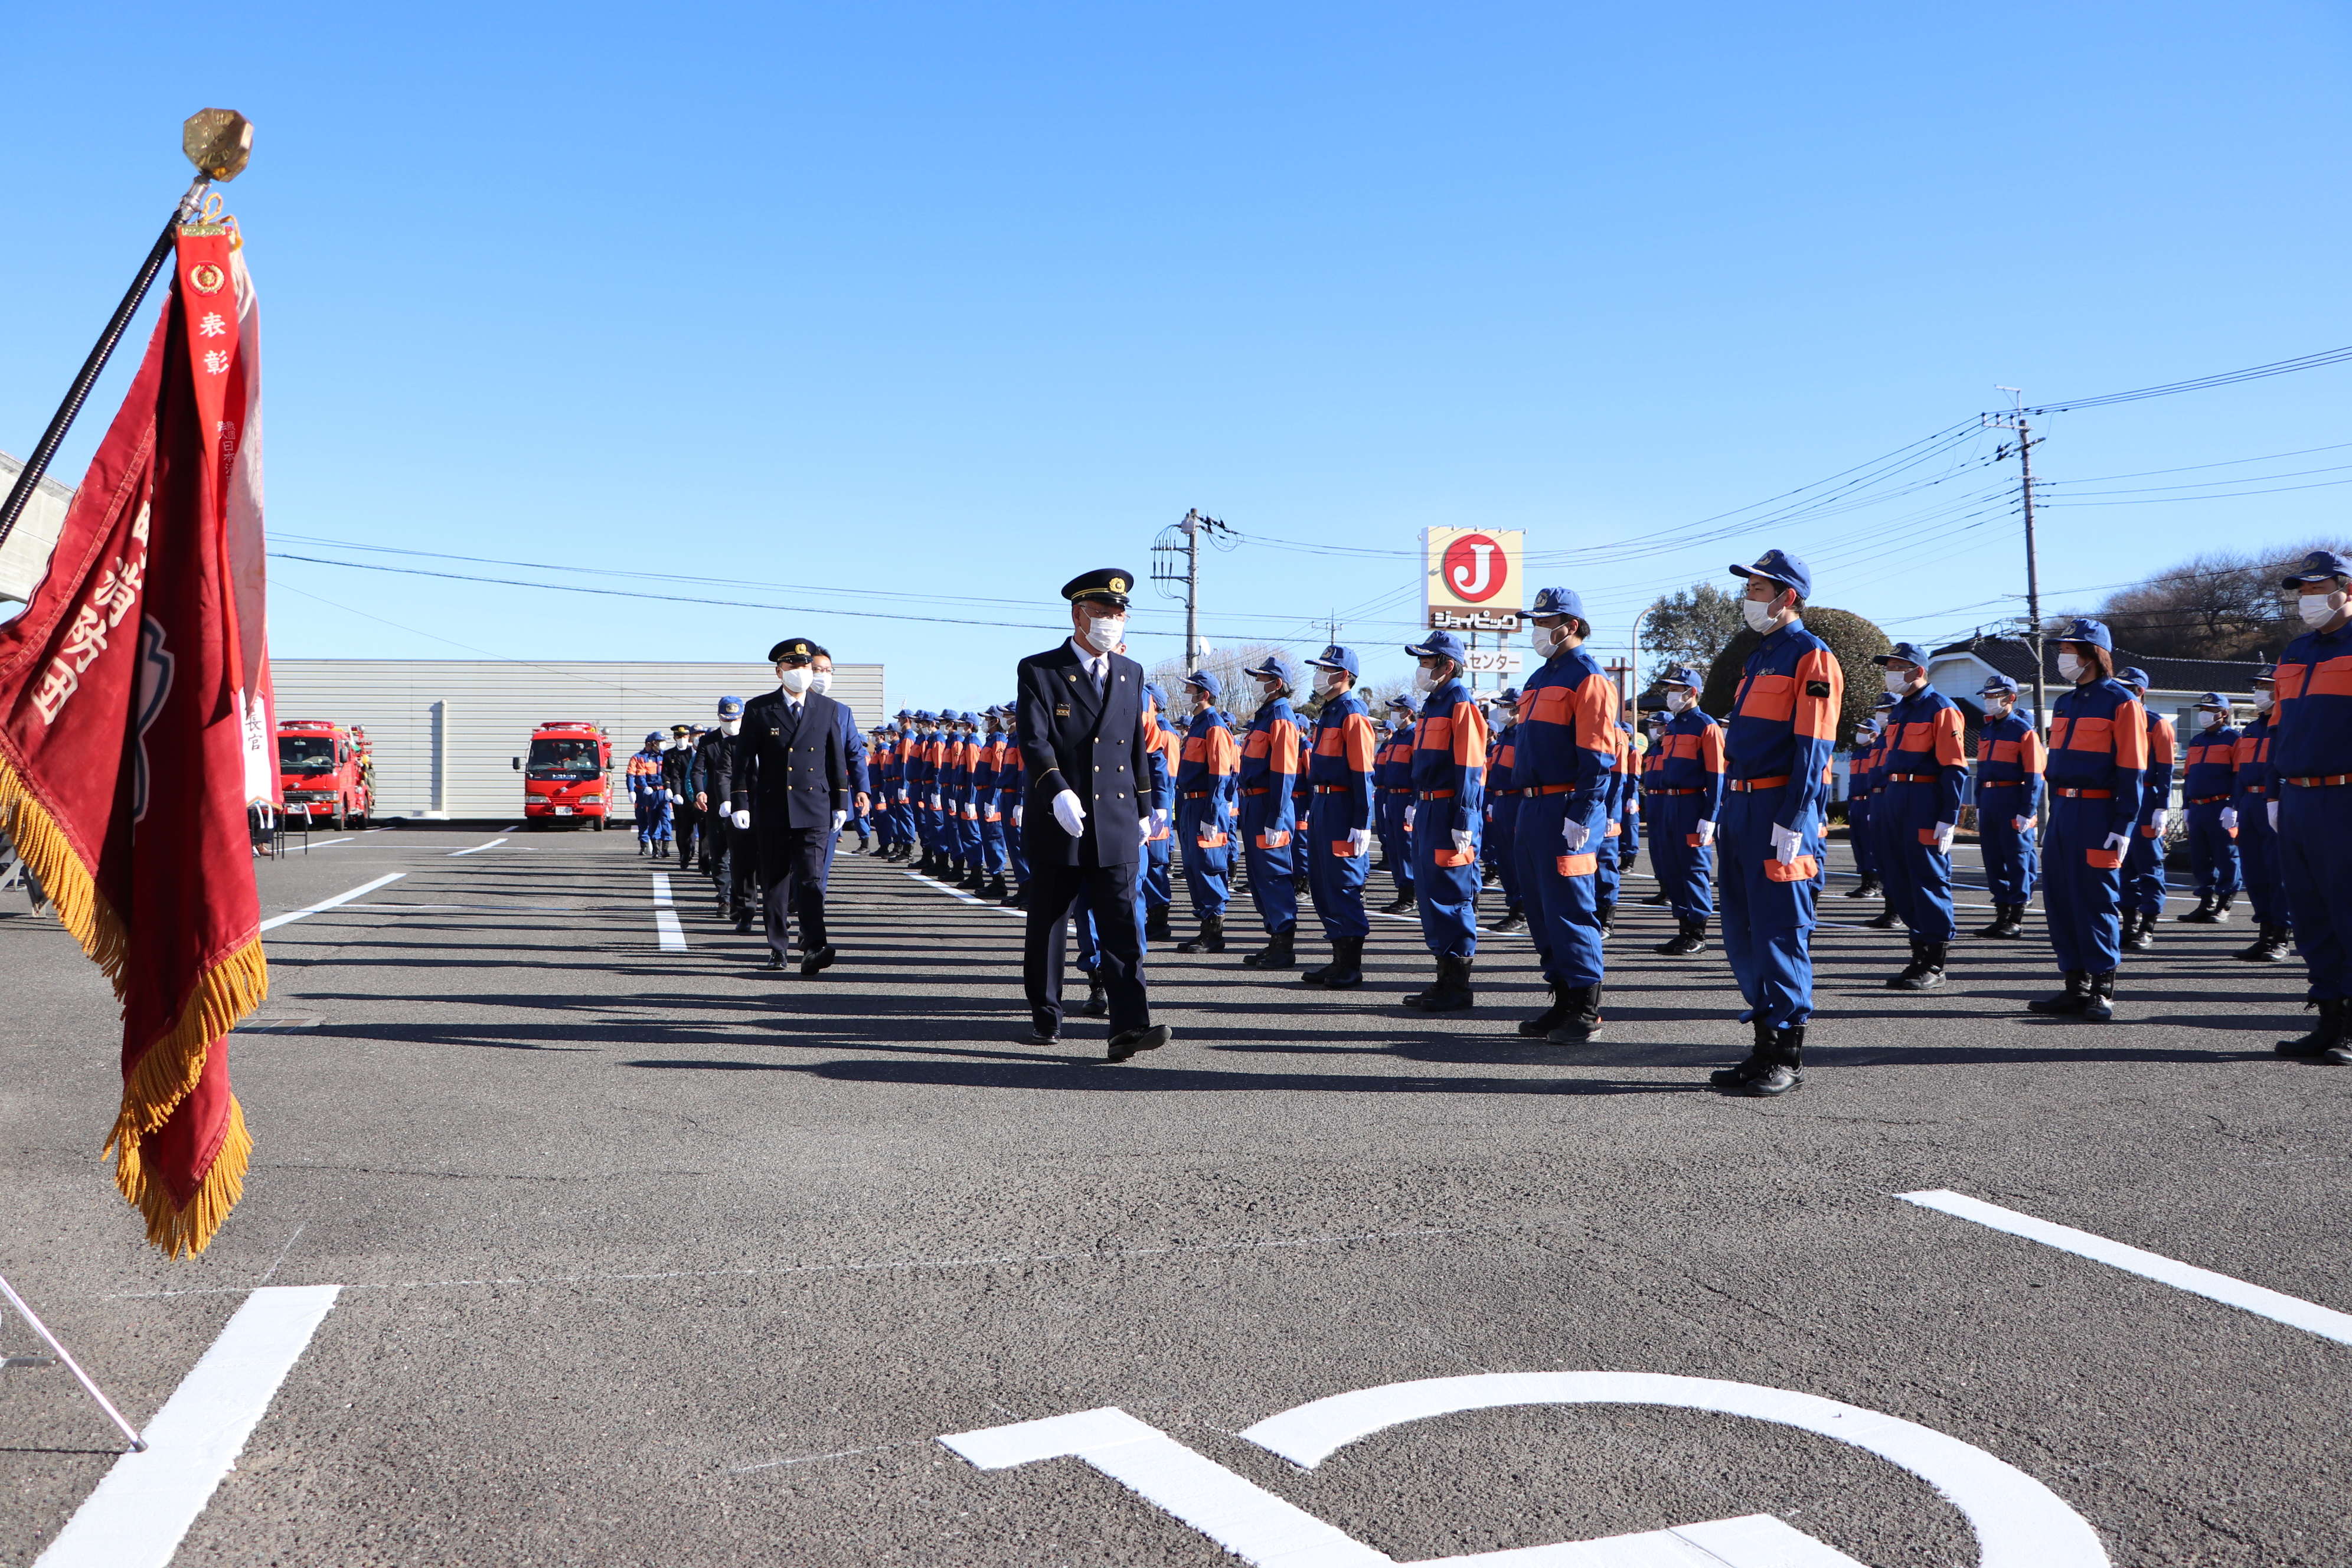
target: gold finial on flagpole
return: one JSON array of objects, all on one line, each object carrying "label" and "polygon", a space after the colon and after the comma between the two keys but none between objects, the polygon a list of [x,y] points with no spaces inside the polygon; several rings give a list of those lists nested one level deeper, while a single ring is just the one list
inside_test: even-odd
[{"label": "gold finial on flagpole", "polygon": [[254,126],[245,116],[234,110],[206,107],[184,121],[183,149],[189,161],[207,177],[225,182],[232,180],[248,164],[251,150]]}]

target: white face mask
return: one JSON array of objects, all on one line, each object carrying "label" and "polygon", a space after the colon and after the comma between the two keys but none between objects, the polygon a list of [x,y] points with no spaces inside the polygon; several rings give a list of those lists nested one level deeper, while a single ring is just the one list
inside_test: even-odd
[{"label": "white face mask", "polygon": [[1667,700],[1670,711],[1677,715],[1689,711],[1696,704],[1696,693],[1683,689],[1676,689],[1667,693]]},{"label": "white face mask", "polygon": [[1911,678],[1907,672],[1900,671],[1890,668],[1883,670],[1883,683],[1888,693],[1900,698],[1907,692]]},{"label": "white face mask", "polygon": [[1343,688],[1346,679],[1345,671],[1324,670],[1318,672],[1315,680],[1315,689],[1319,695],[1328,698],[1338,694]]},{"label": "white face mask", "polygon": [[721,733],[730,737],[739,733],[740,727],[740,718],[720,720],[719,727]]},{"label": "white face mask", "polygon": [[2271,710],[2274,701],[2274,691],[2258,689],[2253,697],[2253,703],[2258,712],[2266,713]]},{"label": "white face mask", "polygon": [[1416,691],[1425,695],[1434,689],[1438,684],[1439,679],[1436,672],[1425,667],[1418,667],[1414,678],[1414,687]]},{"label": "white face mask", "polygon": [[2320,627],[2333,620],[2344,608],[2347,601],[2346,591],[2339,590],[2329,594],[2306,594],[2298,596],[2297,606],[2299,616],[2308,626]]},{"label": "white face mask", "polygon": [[1088,623],[1085,639],[1096,654],[1107,654],[1117,647],[1124,639],[1127,618],[1120,616],[1095,618]]},{"label": "white face mask", "polygon": [[783,670],[780,676],[780,683],[783,690],[795,697],[804,694],[810,688],[813,679],[813,672],[804,667]]},{"label": "white face mask", "polygon": [[815,694],[824,694],[828,691],[833,679],[833,672],[829,670],[814,671],[809,689]]},{"label": "white face mask", "polygon": [[2201,727],[2208,730],[2217,728],[2222,724],[2224,716],[2210,710],[2199,710],[2199,715]]},{"label": "white face mask", "polygon": [[2083,669],[2083,664],[2077,656],[2063,651],[2058,654],[2056,661],[2059,674],[2062,679],[2071,683],[2079,681]]},{"label": "white face mask", "polygon": [[1751,598],[1743,598],[1741,602],[1742,614],[1748,628],[1761,635],[1771,631],[1774,614],[1770,601],[1758,601]]},{"label": "white face mask", "polygon": [[1538,657],[1548,659],[1559,650],[1559,639],[1566,626],[1551,627],[1537,626],[1532,628],[1531,636],[1534,650]]},{"label": "white face mask", "polygon": [[1985,699],[1985,718],[1987,722],[1997,722],[2006,718],[2013,709],[2013,700],[2004,697]]}]

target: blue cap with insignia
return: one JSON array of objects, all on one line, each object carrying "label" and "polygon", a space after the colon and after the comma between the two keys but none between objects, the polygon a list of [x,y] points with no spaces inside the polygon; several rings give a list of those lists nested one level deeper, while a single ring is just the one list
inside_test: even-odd
[{"label": "blue cap with insignia", "polygon": [[1810,572],[1802,562],[1780,550],[1772,548],[1750,565],[1731,564],[1729,570],[1735,574],[1744,577],[1762,577],[1795,590],[1801,598],[1811,599]]},{"label": "blue cap with insignia", "polygon": [[1695,691],[1702,689],[1705,683],[1703,673],[1694,667],[1674,667],[1665,671],[1661,679],[1662,685],[1687,688]]},{"label": "blue cap with insignia", "polygon": [[2230,710],[2231,705],[2229,700],[2217,692],[2210,691],[2201,695],[2194,706],[2200,710],[2219,710],[2225,713]]},{"label": "blue cap with insignia", "polygon": [[1989,675],[1977,695],[1980,697],[1990,697],[1998,695],[2017,696],[2021,689],[2018,680],[2006,675],[1996,672]]},{"label": "blue cap with insignia", "polygon": [[[1419,644],[1404,646],[1404,651],[1416,658],[1433,657],[1447,658],[1459,664],[1466,660],[1466,650],[1459,638],[1450,631],[1438,630]],[[1556,611],[1551,613],[1569,614],[1572,611]]]},{"label": "blue cap with insignia", "polygon": [[2352,575],[2352,562],[2341,553],[2325,550],[2315,550],[2306,554],[2297,567],[2282,579],[2281,587],[2294,588],[2309,583]]},{"label": "blue cap with insignia", "polygon": [[1389,699],[1388,707],[1407,715],[1412,715],[1418,712],[1416,704],[1409,694],[1400,693]]},{"label": "blue cap with insignia", "polygon": [[647,733],[645,738],[646,744],[658,744],[665,738],[659,731]]},{"label": "blue cap with insignia", "polygon": [[1350,649],[1337,645],[1326,646],[1319,657],[1308,658],[1306,662],[1317,668],[1342,670],[1353,677],[1361,674],[1358,656]]},{"label": "blue cap with insignia", "polygon": [[1246,668],[1244,673],[1253,678],[1273,679],[1286,687],[1296,687],[1298,679],[1297,667],[1286,656],[1276,653],[1270,655],[1259,665]]},{"label": "blue cap with insignia", "polygon": [[1573,590],[1562,587],[1549,587],[1538,590],[1530,615],[1537,617],[1558,616],[1572,616],[1580,620],[1586,619],[1580,595]]},{"label": "blue cap with insignia", "polygon": [[1145,695],[1151,700],[1154,705],[1164,711],[1168,706],[1168,698],[1163,689],[1155,681],[1149,681],[1144,682],[1143,690]]},{"label": "blue cap with insignia", "polygon": [[2087,644],[2112,652],[2114,646],[2111,633],[2105,624],[2094,619],[2076,617],[2070,620],[2065,628],[2051,640]]},{"label": "blue cap with insignia", "polygon": [[730,695],[719,698],[717,707],[717,714],[722,720],[740,719],[744,710],[743,700],[738,697]]},{"label": "blue cap with insignia", "polygon": [[1185,678],[1184,684],[1199,690],[1213,700],[1221,696],[1221,683],[1214,673],[1204,668],[1195,670]]},{"label": "blue cap with insignia", "polygon": [[1506,686],[1496,694],[1495,701],[1516,708],[1521,698],[1521,693],[1517,688]]},{"label": "blue cap with insignia", "polygon": [[1925,669],[1928,662],[1928,656],[1918,645],[1909,642],[1895,643],[1888,652],[1873,657],[1873,661],[1884,668],[1899,661]]},{"label": "blue cap with insignia", "polygon": [[1883,711],[1896,706],[1898,700],[1890,693],[1882,691],[1877,698],[1874,706],[1875,710]]},{"label": "blue cap with insignia", "polygon": [[2120,683],[2144,694],[2149,684],[2149,679],[2146,672],[2136,667],[2126,667],[2116,672],[2115,679]]}]

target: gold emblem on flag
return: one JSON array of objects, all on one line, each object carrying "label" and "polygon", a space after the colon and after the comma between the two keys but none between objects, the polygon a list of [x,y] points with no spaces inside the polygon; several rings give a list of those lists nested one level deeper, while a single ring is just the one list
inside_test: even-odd
[{"label": "gold emblem on flag", "polygon": [[189,269],[189,282],[198,293],[208,295],[217,293],[226,281],[225,270],[215,262],[200,262]]}]

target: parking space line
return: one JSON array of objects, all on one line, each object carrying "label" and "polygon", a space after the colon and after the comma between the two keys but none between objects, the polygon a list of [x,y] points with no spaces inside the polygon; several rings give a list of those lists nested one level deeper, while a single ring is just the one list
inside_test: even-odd
[{"label": "parking space line", "polygon": [[674,910],[669,875],[656,872],[652,874],[655,919],[661,950],[667,952],[686,952],[688,947],[681,924]]},{"label": "parking space line", "polygon": [[1897,1194],[1906,1201],[2082,1257],[2352,1346],[2352,1315],[2077,1229],[2040,1219],[1945,1189]]},{"label": "parking space line", "polygon": [[122,1455],[35,1563],[35,1568],[167,1568],[185,1535],[234,1462],[341,1290],[338,1285],[256,1289],[144,1430],[148,1451]]},{"label": "parking space line", "polygon": [[297,920],[340,906],[404,877],[407,873],[390,873],[320,902],[263,921],[258,927],[259,931],[266,932]]},{"label": "parking space line", "polygon": [[325,840],[304,844],[302,847],[306,854],[313,849],[352,841],[354,836],[345,836]]},{"label": "parking space line", "polygon": [[484,844],[447,853],[451,858],[477,853],[491,848],[509,841],[506,837],[500,837]]}]

